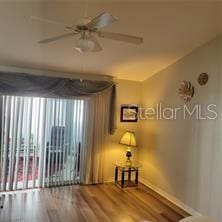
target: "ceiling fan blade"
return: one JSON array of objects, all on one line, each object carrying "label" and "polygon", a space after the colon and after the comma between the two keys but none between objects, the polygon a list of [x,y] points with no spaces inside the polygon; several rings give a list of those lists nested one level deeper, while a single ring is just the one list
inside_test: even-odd
[{"label": "ceiling fan blade", "polygon": [[114,40],[126,42],[134,44],[139,44],[143,43],[143,38],[129,35],[122,34],[118,33],[104,32],[97,32],[98,36],[102,38],[106,38]]},{"label": "ceiling fan blade", "polygon": [[59,40],[65,38],[76,35],[76,34],[80,34],[79,33],[75,33],[74,32],[65,34],[57,36],[56,36],[42,40],[37,43],[43,44],[48,43]]},{"label": "ceiling fan blade", "polygon": [[90,30],[97,30],[105,27],[109,25],[115,21],[117,21],[117,18],[106,12],[101,13],[99,16],[98,16],[92,19],[87,25],[87,26],[89,29]]},{"label": "ceiling fan blade", "polygon": [[92,52],[98,52],[102,50],[102,48],[95,37],[91,35],[89,39],[93,41],[95,45],[94,46],[94,50],[93,48]]},{"label": "ceiling fan blade", "polygon": [[73,25],[67,24],[66,24],[59,22],[43,18],[42,18],[35,16],[30,16],[30,19],[33,20],[41,22],[43,22],[51,24],[65,26],[70,27]]}]

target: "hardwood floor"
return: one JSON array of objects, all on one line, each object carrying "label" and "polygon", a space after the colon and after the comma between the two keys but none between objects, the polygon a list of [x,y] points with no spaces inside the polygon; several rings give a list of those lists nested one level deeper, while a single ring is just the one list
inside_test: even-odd
[{"label": "hardwood floor", "polygon": [[134,188],[128,188],[122,191],[114,184],[110,183],[108,184],[80,186],[79,185],[37,190],[30,190],[26,192],[18,192],[14,194],[6,194],[4,200],[4,208],[0,210],[0,222],[86,222],[107,222],[111,221],[116,222],[146,222],[150,221],[155,222],[176,222],[185,217],[189,215],[188,214],[154,192],[148,188],[141,184],[140,184],[138,189]]}]

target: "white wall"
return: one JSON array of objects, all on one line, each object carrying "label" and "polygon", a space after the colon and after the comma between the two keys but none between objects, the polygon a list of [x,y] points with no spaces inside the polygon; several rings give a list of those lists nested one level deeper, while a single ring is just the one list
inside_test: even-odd
[{"label": "white wall", "polygon": [[[139,153],[139,160],[143,166],[141,170],[141,178],[146,181],[149,182],[172,195],[194,209],[202,213],[213,217],[218,221],[222,221],[222,116],[220,115],[218,120],[197,120],[192,117],[184,120],[181,115],[175,120],[144,120],[140,122],[141,128],[141,147],[138,149]],[[183,103],[178,94],[178,89],[182,80],[187,80],[191,81],[195,88],[195,95],[189,106],[190,108],[196,104],[206,105],[212,103],[217,104],[217,111],[222,114],[222,38],[219,38],[196,50],[192,53],[154,76],[148,79],[142,83],[142,103],[144,107],[153,107],[156,103],[161,103],[165,106],[182,107]],[[210,78],[207,85],[201,87],[197,82],[197,76],[203,72],[207,72]]]},{"label": "white wall", "polygon": [[[139,132],[139,123],[128,123],[120,122],[120,110],[121,104],[140,104],[141,102],[141,82],[132,81],[124,80],[117,80],[117,128],[114,135],[110,136],[108,136],[107,141],[106,153],[105,162],[105,169],[104,173],[105,177],[105,181],[109,182],[114,180],[114,173],[115,165],[113,165],[117,162],[122,162],[126,160],[126,147],[122,145],[119,144],[119,140],[126,130],[130,130],[135,132],[137,137],[139,137],[140,133]],[[132,160],[137,161],[136,158],[136,153],[137,155],[136,149],[138,148],[133,148],[133,153]]]},{"label": "white wall", "polygon": [[[217,104],[217,111],[222,114],[222,80],[222,37],[211,42],[196,50],[176,63],[143,82],[139,82],[123,80],[118,80],[117,91],[117,129],[114,135],[108,137],[107,141],[105,165],[105,181],[114,181],[114,162],[125,160],[125,150],[118,142],[125,130],[131,130],[136,132],[139,144],[139,148],[136,148],[133,156],[135,161],[139,161],[142,166],[140,174],[140,178],[145,181],[154,185],[178,199],[189,206],[203,214],[211,216],[218,221],[222,220],[222,142],[222,118],[215,120],[197,120],[193,117],[189,117],[185,121],[180,114],[176,120],[143,120],[138,123],[121,123],[119,119],[120,117],[120,108],[121,104],[143,104],[144,107],[154,107],[157,103],[161,103],[165,106],[182,107],[183,103],[178,94],[178,89],[182,80],[186,80],[191,81],[195,88],[195,94],[193,100],[187,105],[191,108],[196,104],[200,104],[205,107],[211,103]],[[197,82],[197,76],[203,72],[209,73],[209,81],[207,85],[201,87]]]}]

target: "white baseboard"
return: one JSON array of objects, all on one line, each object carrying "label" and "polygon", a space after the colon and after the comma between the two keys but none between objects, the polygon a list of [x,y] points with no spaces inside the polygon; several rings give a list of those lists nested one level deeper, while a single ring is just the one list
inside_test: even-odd
[{"label": "white baseboard", "polygon": [[146,180],[142,178],[140,178],[139,182],[143,184],[151,189],[168,200],[174,204],[188,213],[192,215],[201,215],[200,213],[188,206],[179,200],[168,193],[164,191],[156,186],[152,184]]}]

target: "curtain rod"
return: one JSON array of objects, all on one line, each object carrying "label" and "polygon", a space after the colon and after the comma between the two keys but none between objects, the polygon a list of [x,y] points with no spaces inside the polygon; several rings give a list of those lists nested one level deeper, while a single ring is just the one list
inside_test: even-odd
[{"label": "curtain rod", "polygon": [[29,74],[39,76],[41,76],[56,77],[74,79],[87,80],[98,80],[109,81],[114,80],[114,77],[112,76],[107,75],[91,74],[82,74],[84,73],[79,74],[68,72],[53,71],[49,70],[44,70],[21,67],[13,66],[8,66],[0,65],[0,71],[3,72],[8,72]]}]

